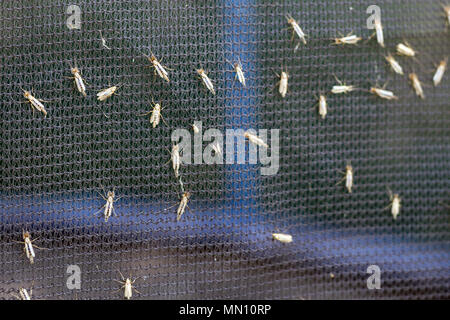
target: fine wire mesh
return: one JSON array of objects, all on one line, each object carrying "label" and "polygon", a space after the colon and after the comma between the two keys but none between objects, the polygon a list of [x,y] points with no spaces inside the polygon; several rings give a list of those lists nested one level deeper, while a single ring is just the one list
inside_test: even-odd
[{"label": "fine wire mesh", "polygon": [[[4,1],[0,2],[0,59],[1,143],[0,246],[0,299],[13,299],[19,287],[32,288],[34,299],[121,299],[119,269],[125,277],[137,277],[135,299],[419,299],[448,299],[450,295],[450,250],[449,214],[450,148],[449,75],[445,75],[441,85],[435,88],[431,82],[433,66],[450,53],[450,31],[446,26],[440,1],[379,1],[387,49],[380,48],[375,39],[348,47],[331,46],[331,38],[352,32],[367,39],[374,32],[366,27],[368,1],[125,1]],[[280,129],[280,166],[276,175],[261,176],[260,165],[183,165],[180,169],[185,188],[192,194],[182,220],[176,223],[176,206],[182,194],[170,164],[171,133],[177,128],[189,129],[194,120],[201,121],[205,129]],[[397,57],[407,73],[415,71],[424,83],[426,100],[415,97],[407,77],[393,74],[382,56],[395,51],[395,44],[405,40],[419,52],[416,60]],[[343,95],[328,94],[335,82],[334,76],[359,88],[386,84],[400,99],[386,102],[362,90]],[[104,204],[101,185],[122,198],[114,204],[117,213],[105,224],[101,213],[93,215]],[[284,15],[291,14],[305,30],[307,43],[294,52],[297,40],[293,40]],[[170,84],[155,75],[143,53],[151,51],[169,69]],[[35,264],[27,262],[21,243],[22,230],[29,230],[37,246]],[[150,110],[152,98],[162,104],[164,121],[154,130],[146,117],[138,116]],[[47,118],[23,102],[22,88],[47,101]],[[354,169],[356,186],[350,195],[342,184],[336,186],[349,160]],[[81,290],[69,290],[66,285],[68,265],[78,265],[81,270]],[[381,290],[367,290],[367,266],[378,265],[381,271]],[[81,7],[81,30],[69,30],[66,25],[68,5]],[[77,65],[87,83],[87,98],[75,90],[69,67]],[[402,198],[401,213],[394,222],[389,210],[388,186]],[[282,99],[274,86],[282,69],[290,73],[287,97]],[[244,89],[234,78],[232,67],[225,60],[242,62],[248,85]],[[313,108],[320,93],[327,94],[329,108],[327,117],[321,120]],[[201,67],[207,71],[216,88],[215,97],[206,90],[194,70]],[[96,101],[95,93],[108,86],[120,84],[118,94],[103,102]],[[294,243],[284,244],[271,240],[271,232],[292,233]],[[111,51],[101,46],[100,29]]]}]

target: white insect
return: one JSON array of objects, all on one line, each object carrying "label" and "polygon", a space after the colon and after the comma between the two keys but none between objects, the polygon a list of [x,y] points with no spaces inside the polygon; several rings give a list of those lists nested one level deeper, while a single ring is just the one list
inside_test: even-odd
[{"label": "white insect", "polygon": [[398,97],[394,95],[394,94],[392,91],[386,90],[383,88],[371,87],[370,92],[380,97],[381,98],[389,100],[398,99]]},{"label": "white insect", "polygon": [[180,156],[180,152],[178,144],[172,146],[171,158],[172,164],[173,169],[175,174],[175,178],[179,176],[179,170],[181,162]]},{"label": "white insect", "polygon": [[277,240],[283,243],[289,243],[293,241],[293,239],[292,235],[280,233],[272,233],[272,236],[274,240]]},{"label": "white insect", "polygon": [[196,134],[199,133],[199,128],[194,124],[192,124],[192,128],[195,134],[196,132]]},{"label": "white insect", "polygon": [[86,93],[86,88],[80,73],[79,69],[76,67],[72,68],[71,69],[71,73],[73,74],[76,86],[78,91],[85,97],[87,96]]},{"label": "white insect", "polygon": [[262,139],[255,135],[249,132],[245,132],[244,135],[244,137],[248,139],[250,142],[254,144],[265,148],[269,148],[269,147]]},{"label": "white insect", "polygon": [[406,44],[399,43],[396,48],[399,55],[402,55],[410,57],[414,57],[416,53],[408,44]]},{"label": "white insect", "polygon": [[190,196],[190,193],[188,192],[184,192],[181,199],[180,203],[177,210],[177,221],[179,221],[185,210]]},{"label": "white insect", "polygon": [[116,280],[115,279],[113,280],[119,283],[123,285],[122,286],[119,290],[123,288],[124,288],[124,298],[129,300],[130,299],[132,298],[132,291],[135,290],[138,294],[142,294],[133,286],[134,282],[138,279],[131,280],[131,278],[127,278],[125,279],[120,271],[119,271],[122,281]]},{"label": "white insect", "polygon": [[447,19],[447,23],[450,27],[450,6],[446,6],[442,5],[444,11]]},{"label": "white insect", "polygon": [[23,231],[22,235],[24,241],[15,241],[15,242],[24,244],[24,251],[26,255],[30,262],[30,264],[33,264],[34,262],[35,254],[34,247],[41,249],[43,249],[33,245],[32,242],[33,242],[38,239],[31,240],[31,237],[29,232],[25,231]]},{"label": "white insect", "polygon": [[433,81],[434,85],[435,86],[439,85],[442,79],[447,67],[448,58],[445,58],[445,59],[441,61],[437,68],[435,73],[433,77]]},{"label": "white insect", "polygon": [[381,22],[379,19],[375,19],[374,22],[376,31],[377,41],[381,47],[385,48],[384,39],[383,30]]},{"label": "white insect", "polygon": [[289,75],[286,71],[282,71],[280,76],[279,74],[275,72],[275,73],[280,79],[280,81],[276,84],[279,84],[279,92],[281,96],[282,97],[284,98],[286,96],[288,88],[288,81]]},{"label": "white insect", "polygon": [[94,213],[94,215],[103,210],[104,220],[105,218],[105,223],[109,221],[108,220],[112,215],[112,214],[116,215],[116,213],[113,204],[119,200],[121,198],[114,199],[115,197],[115,189],[114,187],[113,191],[108,191],[108,193],[106,193],[102,186],[103,191],[106,195],[106,197],[100,193],[99,193],[106,202],[101,208],[100,210]]},{"label": "white insect", "polygon": [[160,104],[158,103],[155,104],[152,98],[153,105],[153,109],[150,111],[141,115],[144,116],[148,115],[151,113],[149,120],[153,127],[154,128],[159,124],[161,119],[164,121],[164,120],[162,117],[161,111],[162,109]]},{"label": "white insect", "polygon": [[103,38],[102,33],[100,30],[100,34],[103,47],[104,47],[109,50],[111,50],[111,48],[106,45],[106,41],[104,37]]},{"label": "white insect", "polygon": [[22,89],[23,93],[24,91],[24,96],[30,103],[32,107],[33,108],[43,113],[46,118],[47,112],[44,106],[41,101],[43,101],[36,98],[28,91]]},{"label": "white insect", "polygon": [[401,200],[399,196],[399,194],[392,194],[392,191],[388,188],[389,197],[391,202],[391,203],[387,208],[391,207],[391,213],[394,219],[395,221],[400,212],[401,204]]},{"label": "white insect", "polygon": [[323,120],[326,117],[327,113],[327,104],[326,97],[324,95],[320,95],[319,97],[318,110],[319,114],[322,118]]},{"label": "white insect", "polygon": [[287,22],[291,27],[293,30],[293,36],[295,32],[302,42],[306,45],[305,35],[304,33],[298,24],[293,18],[293,17],[288,14],[286,16]]},{"label": "white insect", "polygon": [[105,101],[105,100],[113,95],[118,90],[119,86],[112,86],[97,93],[97,99],[101,101]]},{"label": "white insect", "polygon": [[352,45],[356,45],[360,40],[361,42],[362,38],[355,35],[347,35],[347,36],[339,38],[336,38],[334,39],[335,43],[333,44],[338,45],[345,45],[347,44]]},{"label": "white insect", "polygon": [[202,80],[204,84],[210,92],[214,95],[215,95],[215,90],[213,85],[210,79],[207,75],[204,69],[201,68],[196,70],[196,72],[200,75],[201,79]]},{"label": "white insect", "polygon": [[[168,77],[168,73],[165,69],[153,54],[152,52],[150,56],[145,55],[155,69],[156,73],[167,82],[171,82],[170,81]],[[170,68],[165,67],[168,69]]]},{"label": "white insect", "polygon": [[412,86],[415,91],[416,95],[418,96],[422,99],[426,98],[425,97],[422,87],[417,75],[414,73],[410,73],[409,76],[409,78],[411,81]]},{"label": "white insect", "polygon": [[388,62],[393,70],[398,74],[402,75],[404,74],[403,71],[402,67],[400,65],[390,53],[389,55],[384,58],[388,61]]},{"label": "white insect", "polygon": [[20,288],[19,291],[19,296],[13,294],[11,295],[20,300],[31,300],[32,294],[32,288],[30,288],[30,293],[24,288]]},{"label": "white insect", "polygon": [[347,93],[355,90],[356,88],[352,85],[347,85],[344,83],[342,83],[335,75],[335,78],[339,84],[332,87],[331,92],[334,94]]},{"label": "white insect", "polygon": [[245,88],[246,84],[246,80],[243,72],[242,65],[240,61],[233,64],[227,60],[230,65],[234,68],[234,70],[236,73],[235,79],[239,79],[238,80]]},{"label": "white insect", "polygon": [[[350,194],[351,193],[352,193],[353,182],[354,180],[353,169],[349,162],[346,166],[346,169],[345,174],[343,171],[342,173],[345,175],[343,179],[339,181],[336,185],[342,183],[345,179],[345,186]],[[338,171],[342,172],[340,170]]]}]

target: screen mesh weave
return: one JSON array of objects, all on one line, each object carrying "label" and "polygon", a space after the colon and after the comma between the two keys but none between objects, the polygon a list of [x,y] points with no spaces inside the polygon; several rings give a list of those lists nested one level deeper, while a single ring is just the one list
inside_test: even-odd
[{"label": "screen mesh weave", "polygon": [[[431,85],[434,65],[450,54],[450,38],[440,1],[379,1],[387,49],[380,48],[375,39],[352,46],[333,46],[329,39],[352,32],[367,39],[373,32],[366,27],[368,1],[257,1],[235,0],[211,1],[102,1],[7,0],[0,3],[0,99],[1,103],[0,298],[12,300],[19,287],[33,288],[33,299],[121,299],[119,272],[137,278],[135,299],[303,299],[450,298],[450,275],[449,188],[450,82],[447,74],[438,88]],[[276,175],[261,176],[260,165],[182,165],[180,170],[185,188],[192,194],[182,219],[176,223],[176,207],[182,192],[170,164],[171,132],[178,128],[189,128],[195,120],[203,122],[203,129],[280,129],[280,166]],[[418,51],[417,60],[397,57],[407,73],[415,71],[423,81],[426,99],[416,98],[407,78],[392,73],[383,56],[405,40]],[[329,90],[336,82],[335,77],[366,90],[373,84],[387,85],[400,99],[386,102],[362,90],[343,95],[330,95]],[[101,185],[121,197],[114,205],[116,213],[106,224],[101,213],[94,215],[104,203]],[[293,40],[284,15],[291,14],[307,35],[307,43],[294,52],[297,40]],[[170,84],[156,76],[143,55],[151,52],[169,68]],[[46,100],[47,118],[23,102],[23,90],[34,89],[35,97]],[[164,121],[154,129],[142,114],[150,110],[152,98],[162,104]],[[35,263],[31,266],[23,251],[22,230],[28,230],[37,245]],[[81,267],[81,290],[69,290],[66,285],[68,265]],[[76,65],[81,71],[89,93],[85,99],[75,89],[69,68]],[[367,267],[374,264],[381,268],[381,290],[367,289]],[[70,29],[66,26],[68,5],[78,5],[81,10],[81,29]],[[355,186],[351,195],[339,181],[348,160],[354,168]],[[402,197],[401,213],[395,221],[390,213],[387,186]],[[215,97],[206,90],[194,71],[202,66],[217,88]],[[283,69],[290,74],[287,97],[283,99],[274,88]],[[320,93],[326,93],[329,106],[327,118],[321,119],[313,108]],[[241,61],[248,85],[244,88],[234,79],[235,73],[227,61]],[[104,102],[96,101],[95,92],[120,83],[119,93]],[[294,240],[290,245],[271,240],[272,232],[290,233]],[[109,48],[102,46],[100,30]]]}]

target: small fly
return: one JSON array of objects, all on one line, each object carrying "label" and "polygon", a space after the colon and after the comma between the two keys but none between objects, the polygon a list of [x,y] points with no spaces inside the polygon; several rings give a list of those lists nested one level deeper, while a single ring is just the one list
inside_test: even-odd
[{"label": "small fly", "polygon": [[155,72],[163,79],[167,82],[171,82],[170,81],[168,77],[168,73],[165,68],[170,69],[161,65],[161,64],[154,55],[152,52],[150,56],[145,55],[155,69]]},{"label": "small fly", "polygon": [[41,100],[36,98],[28,91],[22,89],[23,93],[24,91],[24,96],[28,101],[34,109],[43,113],[46,118],[47,112],[42,102],[45,102],[45,100]]},{"label": "small fly", "polygon": [[125,279],[121,272],[118,270],[120,274],[122,281],[117,280],[113,279],[115,281],[123,285],[122,286],[119,290],[124,289],[124,298],[129,300],[130,299],[132,298],[132,291],[135,290],[138,294],[142,294],[133,286],[134,283],[138,278],[131,280],[131,277]]},{"label": "small fly", "polygon": [[103,90],[98,93],[97,94],[98,100],[100,101],[104,101],[113,95],[119,89],[120,85],[116,85],[118,86],[113,86]]},{"label": "small fly", "polygon": [[159,103],[154,103],[153,99],[152,98],[153,107],[154,108],[150,111],[146,113],[141,115],[141,116],[145,116],[151,114],[149,121],[152,125],[154,129],[158,124],[159,124],[161,119],[167,124],[162,116],[161,111],[163,109]]},{"label": "small fly", "polygon": [[215,90],[213,84],[210,79],[206,73],[204,69],[201,68],[196,70],[207,89],[214,95],[215,95]]},{"label": "small fly", "polygon": [[393,194],[391,190],[388,188],[387,187],[389,196],[391,203],[388,207],[384,208],[386,209],[391,208],[391,213],[394,219],[395,221],[400,212],[401,204],[401,200],[399,196],[399,194]]},{"label": "small fly", "polygon": [[306,45],[306,41],[305,38],[306,36],[298,24],[293,18],[293,17],[288,14],[286,14],[287,23],[291,25],[290,26],[293,30],[293,37],[295,33],[296,34],[302,42]]},{"label": "small fly", "polygon": [[422,99],[426,98],[425,97],[420,81],[416,73],[410,73],[409,76],[409,78],[411,81],[412,86],[417,96],[418,96]]},{"label": "small fly", "polygon": [[33,245],[33,242],[37,240],[38,238],[31,240],[31,236],[29,232],[28,231],[24,231],[23,230],[22,235],[24,241],[15,241],[15,242],[24,244],[24,251],[31,264],[35,263],[34,262],[35,254],[34,248],[41,249],[45,249]]},{"label": "small fly", "polygon": [[346,170],[345,173],[340,171],[345,176],[335,185],[342,183],[345,179],[345,186],[350,194],[351,192],[352,194],[353,182],[354,180],[353,169],[349,161],[346,166]]},{"label": "small fly", "polygon": [[72,68],[71,67],[71,72],[74,77],[75,83],[78,91],[85,97],[87,96],[86,92],[86,88],[80,72],[78,68],[76,67]]},{"label": "small fly", "polygon": [[445,59],[441,61],[437,68],[435,73],[433,77],[433,81],[434,85],[435,86],[439,85],[442,79],[447,67],[448,58],[445,58]]},{"label": "small fly", "polygon": [[390,65],[394,72],[401,75],[405,74],[403,72],[403,71],[402,67],[400,65],[390,53],[389,55],[385,57],[385,58]]},{"label": "small fly", "polygon": [[240,60],[234,64],[227,60],[227,61],[234,69],[234,70],[236,73],[235,79],[239,79],[238,80],[245,88],[246,84],[246,80],[243,72],[242,65],[240,61]]},{"label": "small fly", "polygon": [[334,85],[331,90],[332,94],[348,93],[357,89],[352,85],[347,85],[339,80],[336,75],[334,76],[339,85]]},{"label": "small fly", "polygon": [[283,243],[290,243],[294,240],[293,239],[292,235],[280,233],[272,233],[272,236],[274,240],[277,240]]},{"label": "small fly", "polygon": [[335,42],[333,43],[336,45],[356,45],[358,42],[362,40],[362,38],[355,35],[352,35],[350,34],[344,37],[334,39]]},{"label": "small fly", "polygon": [[115,188],[114,186],[113,191],[108,191],[108,193],[106,193],[102,185],[102,189],[106,196],[102,195],[104,194],[99,193],[101,196],[106,202],[98,211],[94,213],[94,215],[102,211],[103,209],[103,212],[105,223],[109,221],[108,220],[112,215],[112,214],[116,215],[116,213],[113,204],[118,201],[121,197],[115,199]]}]

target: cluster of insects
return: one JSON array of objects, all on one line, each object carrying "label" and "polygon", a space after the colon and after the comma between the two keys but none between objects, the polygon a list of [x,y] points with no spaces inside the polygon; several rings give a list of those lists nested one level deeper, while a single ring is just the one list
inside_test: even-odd
[{"label": "cluster of insects", "polygon": [[[185,190],[180,173],[181,163],[180,148],[179,144],[174,144],[170,152],[170,161],[174,175],[179,181],[182,193],[176,213],[176,220],[180,221],[186,209],[191,193]],[[115,214],[114,204],[121,198],[116,198],[115,189],[100,195],[105,202],[101,209],[93,214],[102,212],[105,223]],[[34,245],[29,232],[23,231],[22,235],[23,241],[15,241],[24,245],[24,252],[31,265],[35,262],[35,248],[44,249]],[[154,69],[155,74],[166,82],[170,83],[168,68],[160,63],[152,51],[150,56],[144,54]],[[292,37],[298,36],[299,42],[295,48],[295,52],[302,43],[307,46],[306,35],[296,20],[290,15],[285,15],[287,22],[292,30]],[[46,117],[48,113],[44,105],[45,100],[36,98],[33,93],[22,89],[23,95],[31,105],[32,109],[42,113]],[[161,119],[165,122],[161,113],[163,109],[160,103],[155,103],[152,98],[153,109],[141,116],[149,116],[149,121],[154,129],[160,124]],[[76,89],[83,97],[87,97],[85,82],[78,67],[72,67],[70,70]],[[137,279],[125,278],[119,270],[121,281],[117,280],[122,286],[119,290],[124,289],[124,299],[131,299],[133,290],[139,293],[133,285]],[[399,194],[395,194],[388,188],[390,203],[386,209],[390,208],[394,221],[400,213],[401,199]],[[396,44],[396,55],[414,59],[418,54],[408,42]],[[331,94],[346,94],[360,89],[353,85],[349,85],[335,77],[337,84],[330,89]],[[354,170],[350,163],[347,163],[343,178],[337,184],[345,182],[345,187],[351,194],[354,184]],[[364,38],[351,34],[334,39],[332,44],[337,46],[356,45]],[[368,92],[383,99],[390,100],[399,99],[394,93],[382,87],[371,86]],[[213,82],[203,68],[195,70],[201,82],[211,94],[215,95],[216,91]],[[441,82],[447,68],[447,58],[443,58],[437,66],[432,79],[434,86],[438,86]],[[282,98],[287,96],[289,75],[286,70],[282,70],[277,84],[279,93]],[[235,72],[235,78],[244,88],[246,85],[246,79],[241,61],[234,63],[227,60]],[[415,93],[419,98],[425,99],[424,90],[417,74],[413,72],[408,75]],[[384,57],[394,73],[404,76],[404,70],[393,54],[389,53]],[[122,85],[118,84],[102,90],[96,94],[98,101],[102,102],[112,97]],[[376,37],[377,42],[382,48],[386,48],[381,21],[375,19],[375,32],[367,40]],[[317,98],[318,102],[314,107],[318,106],[318,112],[321,118],[325,119],[328,107],[326,95],[321,93]],[[268,144],[258,136],[246,131],[243,136],[252,144],[265,148],[269,148]],[[293,235],[282,233],[272,233],[272,239],[285,243],[293,242]],[[32,288],[28,291],[24,288],[20,288],[18,296],[14,295],[17,299],[30,300],[32,296]],[[450,6],[445,6],[444,10],[450,26]],[[219,144],[212,147],[217,154],[223,153]],[[103,48],[111,50],[103,37],[100,33]],[[191,128],[195,133],[199,133],[199,129],[194,123]]]}]

